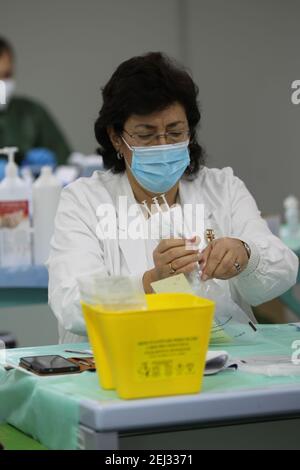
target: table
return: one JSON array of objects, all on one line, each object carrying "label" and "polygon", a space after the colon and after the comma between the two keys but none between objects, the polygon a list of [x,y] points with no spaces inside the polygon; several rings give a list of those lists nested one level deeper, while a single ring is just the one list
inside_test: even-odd
[{"label": "table", "polygon": [[[190,395],[134,400],[120,400],[113,391],[100,390],[96,374],[91,372],[59,377],[38,378],[17,370],[6,371],[0,367],[0,415],[11,424],[32,436],[48,448],[57,449],[83,448],[88,449],[166,449],[237,448],[300,448],[299,436],[300,412],[300,375],[297,366],[293,377],[271,377],[230,370],[205,378],[202,393]],[[232,346],[226,348],[233,357],[244,357],[263,354],[291,354],[293,341],[300,340],[300,331],[293,325],[264,325],[260,327],[264,341],[259,344],[250,346]],[[86,349],[89,345],[82,343],[69,345],[57,345],[48,347],[16,349],[8,352],[7,359],[16,363],[22,355],[62,353],[68,358],[65,348]]]}]

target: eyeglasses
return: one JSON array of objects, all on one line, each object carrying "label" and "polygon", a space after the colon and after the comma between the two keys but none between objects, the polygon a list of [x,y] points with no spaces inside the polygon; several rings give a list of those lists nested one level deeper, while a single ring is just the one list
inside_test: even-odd
[{"label": "eyeglasses", "polygon": [[140,133],[134,133],[130,134],[129,132],[124,129],[124,132],[136,141],[137,144],[143,145],[147,146],[157,142],[160,137],[164,137],[167,143],[168,144],[184,142],[190,135],[190,130],[174,130],[163,133],[158,133],[150,132],[144,133],[138,132]]}]

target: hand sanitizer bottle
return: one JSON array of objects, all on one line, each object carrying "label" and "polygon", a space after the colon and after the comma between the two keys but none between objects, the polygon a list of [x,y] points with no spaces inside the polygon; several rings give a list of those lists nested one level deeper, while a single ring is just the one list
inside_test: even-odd
[{"label": "hand sanitizer bottle", "polygon": [[61,191],[61,183],[52,172],[52,168],[49,166],[42,167],[40,176],[33,184],[33,218],[34,240],[34,264],[39,265],[44,264],[49,256],[50,246],[50,242],[54,229],[54,221],[59,200]]},{"label": "hand sanitizer bottle", "polygon": [[1,266],[5,267],[30,265],[32,261],[29,204],[31,195],[28,186],[18,175],[18,168],[14,160],[14,155],[18,149],[15,147],[7,147],[0,150],[0,153],[8,155],[8,162],[5,168],[5,177],[0,184],[0,258]]}]

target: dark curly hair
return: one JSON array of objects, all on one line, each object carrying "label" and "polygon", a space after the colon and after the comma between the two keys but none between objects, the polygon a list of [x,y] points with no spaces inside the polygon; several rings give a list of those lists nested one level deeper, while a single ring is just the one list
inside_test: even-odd
[{"label": "dark curly hair", "polygon": [[122,134],[124,125],[127,120],[132,114],[145,115],[165,109],[173,103],[177,102],[184,106],[191,134],[189,148],[191,162],[185,172],[187,176],[195,176],[204,162],[204,151],[197,141],[196,129],[201,117],[197,101],[198,88],[186,70],[166,55],[160,52],[151,52],[141,56],[134,57],[120,64],[108,82],[102,90],[103,104],[95,124],[95,135],[100,147],[97,152],[103,157],[104,167],[118,173],[125,171],[125,164],[123,159],[118,159],[106,129],[111,126],[117,134]]},{"label": "dark curly hair", "polygon": [[12,46],[4,37],[0,37],[0,56],[4,54],[5,53],[9,53],[13,58],[14,54],[13,48]]}]

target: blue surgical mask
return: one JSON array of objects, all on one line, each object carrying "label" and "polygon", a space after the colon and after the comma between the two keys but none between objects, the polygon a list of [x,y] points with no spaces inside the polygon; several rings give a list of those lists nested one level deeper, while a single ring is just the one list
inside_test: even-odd
[{"label": "blue surgical mask", "polygon": [[188,147],[189,141],[173,144],[139,147],[130,147],[123,137],[123,140],[130,150],[132,150],[132,156],[131,167],[128,166],[131,172],[139,184],[145,189],[153,193],[164,193],[170,190],[179,180],[190,163],[190,159]]}]

